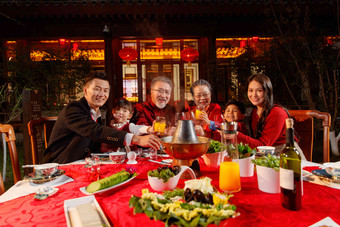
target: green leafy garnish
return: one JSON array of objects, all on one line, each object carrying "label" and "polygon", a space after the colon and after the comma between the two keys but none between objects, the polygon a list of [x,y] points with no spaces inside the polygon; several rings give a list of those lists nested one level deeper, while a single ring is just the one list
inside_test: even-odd
[{"label": "green leafy garnish", "polygon": [[252,149],[247,145],[249,144],[243,144],[242,142],[238,144],[238,148],[239,156],[240,159],[246,158],[256,154],[256,149]]},{"label": "green leafy garnish", "polygon": [[163,180],[164,183],[168,182],[168,181],[170,178],[175,176],[175,174],[169,169],[163,169],[160,171],[157,170],[157,169],[155,170],[150,171],[149,170],[148,175],[152,177],[156,177],[160,179],[164,179]]},{"label": "green leafy garnish", "polygon": [[218,141],[212,140],[211,139],[210,144],[208,150],[206,153],[214,153],[221,152],[221,149],[226,147],[225,146],[225,145]]},{"label": "green leafy garnish", "polygon": [[[144,213],[152,219],[163,221],[166,226],[174,226],[172,225],[193,227],[200,226],[204,227],[212,223],[218,225],[219,225],[220,221],[237,215],[236,211],[236,206],[229,204],[223,204],[221,203],[214,205],[197,202],[193,202],[187,203],[182,199],[176,201],[172,201],[167,198],[163,200],[164,194],[170,195],[170,191],[167,191],[161,195],[157,193],[152,193],[147,189],[142,189],[142,197],[132,196],[129,201],[129,206],[134,208],[134,214],[139,213]],[[175,197],[184,190],[176,189],[174,193]]]},{"label": "green leafy garnish", "polygon": [[252,160],[252,164],[253,163],[256,165],[272,168],[277,171],[279,170],[279,166],[280,158],[277,156],[273,156],[269,154],[267,155],[269,156],[263,156],[259,158]]},{"label": "green leafy garnish", "polygon": [[183,197],[184,195],[184,190],[182,189],[177,188],[171,191],[165,191],[161,194],[167,199],[169,199],[174,197],[179,196]]}]

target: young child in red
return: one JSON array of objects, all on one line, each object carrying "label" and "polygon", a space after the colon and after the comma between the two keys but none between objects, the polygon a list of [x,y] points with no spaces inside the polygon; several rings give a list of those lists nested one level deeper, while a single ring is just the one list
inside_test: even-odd
[{"label": "young child in red", "polygon": [[[126,131],[130,133],[132,133],[136,135],[149,134],[153,133],[153,129],[151,126],[139,125],[135,125],[134,123],[130,123],[129,120],[131,118],[133,109],[132,110],[132,105],[129,101],[124,98],[120,98],[116,100],[112,110],[113,119],[111,121],[109,126],[116,129]],[[110,152],[115,151],[118,149],[117,148],[108,144],[102,144],[101,148],[101,152]]]},{"label": "young child in red", "polygon": [[227,103],[225,109],[224,115],[223,115],[226,122],[237,122],[238,125],[237,130],[237,131],[242,132],[242,133],[247,135],[247,129],[243,121],[245,117],[245,109],[243,103],[239,102],[238,101],[234,99],[230,99]]}]

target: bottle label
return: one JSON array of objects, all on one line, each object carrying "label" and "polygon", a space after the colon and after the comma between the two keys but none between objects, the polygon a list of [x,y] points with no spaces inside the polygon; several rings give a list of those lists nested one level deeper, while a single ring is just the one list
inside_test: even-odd
[{"label": "bottle label", "polygon": [[280,168],[279,172],[280,178],[280,187],[281,187],[288,190],[294,190],[294,171],[289,169]]}]

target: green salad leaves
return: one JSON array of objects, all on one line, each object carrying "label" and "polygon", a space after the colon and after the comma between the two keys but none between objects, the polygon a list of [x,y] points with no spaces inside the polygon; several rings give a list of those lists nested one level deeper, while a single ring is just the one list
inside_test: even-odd
[{"label": "green salad leaves", "polygon": [[199,202],[192,202],[186,203],[180,195],[184,192],[179,190],[172,195],[180,198],[168,197],[173,193],[168,192],[166,197],[163,195],[156,193],[152,193],[147,189],[142,189],[142,197],[132,196],[129,201],[129,206],[134,208],[134,214],[139,213],[144,213],[151,219],[163,221],[166,227],[175,225],[180,226],[191,227],[202,226],[204,227],[212,223],[218,225],[221,220],[237,215],[235,205],[219,203],[213,205]]},{"label": "green salad leaves", "polygon": [[[256,154],[256,149],[252,149],[247,145],[249,144],[243,144],[242,142],[238,144],[237,143],[239,154],[239,158],[241,159],[249,157]],[[224,149],[228,147],[229,146],[225,145],[218,141],[212,140],[211,139],[209,148],[207,152],[208,154],[210,153],[214,153],[221,152],[221,149]],[[233,145],[231,143],[229,148],[231,149],[235,149]]]},{"label": "green salad leaves", "polygon": [[221,142],[213,140],[211,140],[210,143],[208,150],[206,153],[214,153],[221,152],[221,148],[224,146]]},{"label": "green salad leaves", "polygon": [[252,149],[247,145],[249,144],[243,144],[242,142],[238,144],[238,148],[239,156],[240,159],[246,158],[256,154],[256,149]]},{"label": "green salad leaves", "polygon": [[272,168],[277,171],[279,170],[279,166],[280,158],[277,156],[273,156],[269,154],[267,155],[269,156],[263,156],[259,158],[252,160],[252,162],[256,165]]}]

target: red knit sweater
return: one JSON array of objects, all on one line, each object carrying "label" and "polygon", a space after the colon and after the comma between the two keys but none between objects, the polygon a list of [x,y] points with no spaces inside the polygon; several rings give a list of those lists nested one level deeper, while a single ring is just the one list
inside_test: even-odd
[{"label": "red knit sweater", "polygon": [[[237,138],[238,142],[243,142],[241,143],[248,144],[251,148],[255,148],[258,146],[277,146],[285,143],[286,132],[285,127],[285,121],[288,115],[284,109],[278,106],[274,106],[267,117],[264,123],[262,133],[259,139],[255,139],[240,132],[238,133]],[[251,114],[251,129],[255,136],[256,126],[259,120],[257,113],[257,108],[254,108]]]}]

